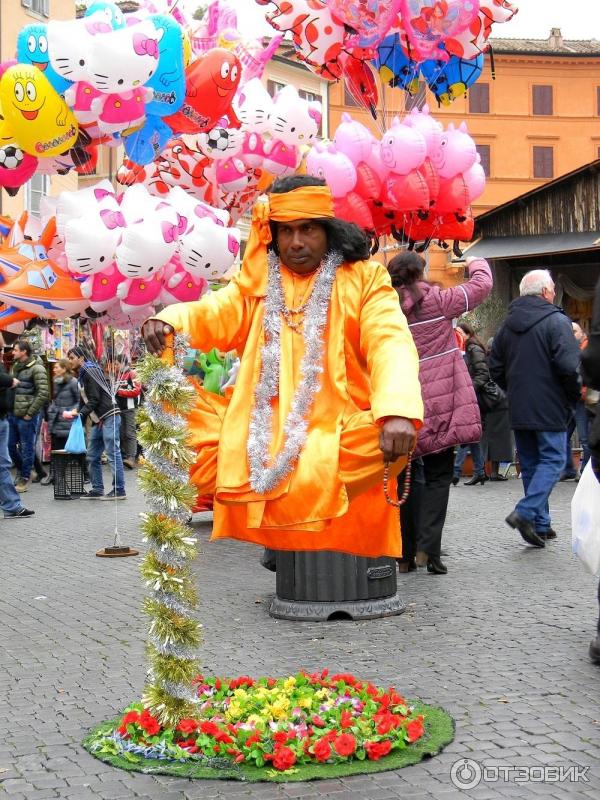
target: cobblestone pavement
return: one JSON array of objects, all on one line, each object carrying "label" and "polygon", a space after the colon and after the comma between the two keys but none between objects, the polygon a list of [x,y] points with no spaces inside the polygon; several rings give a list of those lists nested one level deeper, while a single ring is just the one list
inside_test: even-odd
[{"label": "cobblestone pavement", "polygon": [[[596,583],[570,553],[569,505],[575,484],[559,484],[551,502],[558,539],[543,551],[528,548],[502,521],[520,495],[520,482],[453,489],[444,545],[450,574],[435,577],[422,570],[398,578],[409,611],[400,617],[364,622],[301,623],[272,620],[267,613],[275,576],[258,566],[258,549],[234,542],[207,543],[211,520],[205,514],[194,519],[203,549],[195,567],[201,594],[205,642],[202,657],[207,673],[285,675],[298,669],[348,671],[447,709],[456,718],[456,739],[440,756],[404,770],[338,780],[280,785],[185,780],[121,772],[92,758],[79,746],[84,733],[140,696],[144,677],[145,620],[139,609],[143,594],[137,559],[97,559],[94,552],[112,541],[115,508],[109,503],[52,501],[50,487],[32,486],[23,499],[38,512],[32,520],[0,520],[2,563],[0,590],[0,796],[15,800],[92,799],[191,800],[198,798],[297,798],[330,797],[338,800],[441,799],[460,795],[479,799],[515,797],[600,798],[600,669],[589,663],[587,652],[597,616]],[[492,770],[475,790],[461,792],[451,784],[451,765],[464,757],[485,765],[589,767],[587,782],[517,784],[514,773],[494,783]],[[144,506],[129,474],[129,499],[119,506],[119,528],[127,544],[143,547],[137,528],[137,514]]]}]

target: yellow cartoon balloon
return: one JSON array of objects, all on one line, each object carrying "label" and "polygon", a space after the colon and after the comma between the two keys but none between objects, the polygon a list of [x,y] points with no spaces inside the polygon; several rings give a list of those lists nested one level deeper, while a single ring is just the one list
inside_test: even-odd
[{"label": "yellow cartoon balloon", "polygon": [[74,115],[41,71],[33,65],[18,64],[7,68],[0,81],[0,101],[7,122],[22,150],[38,157],[51,157],[67,151],[74,145],[78,135],[78,124]]}]

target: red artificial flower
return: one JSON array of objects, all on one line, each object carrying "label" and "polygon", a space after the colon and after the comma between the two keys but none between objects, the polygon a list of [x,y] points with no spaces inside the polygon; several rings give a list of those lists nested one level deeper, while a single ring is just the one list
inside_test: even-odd
[{"label": "red artificial flower", "polygon": [[379,742],[366,742],[364,746],[368,759],[373,760],[378,760],[389,753],[391,749],[391,741],[387,740]]},{"label": "red artificial flower", "polygon": [[354,735],[345,733],[338,736],[334,741],[334,748],[338,755],[345,757],[353,754],[356,749],[356,741]]},{"label": "red artificial flower", "polygon": [[222,683],[220,678],[217,678],[215,681],[215,688],[218,690],[216,691],[220,691],[222,687]]},{"label": "red artificial flower", "polygon": [[150,737],[156,734],[160,731],[160,725],[156,719],[145,709],[140,716],[139,720],[139,724]]},{"label": "red artificial flower", "polygon": [[235,763],[239,763],[245,760],[245,758],[244,754],[240,752],[234,759]]},{"label": "red artificial flower", "polygon": [[255,681],[251,677],[247,676],[241,676],[230,681],[229,687],[230,691],[245,685],[250,687],[254,685]]},{"label": "red artificial flower", "polygon": [[280,744],[285,744],[288,739],[288,733],[285,731],[277,731],[272,737],[275,743]]},{"label": "red artificial flower", "polygon": [[329,741],[325,738],[320,738],[313,746],[313,752],[315,757],[317,761],[322,762],[326,761],[331,755],[331,747]]},{"label": "red artificial flower", "polygon": [[345,729],[351,727],[354,721],[352,714],[347,710],[343,710],[341,714],[340,724],[342,729]]},{"label": "red artificial flower", "polygon": [[289,747],[280,747],[274,754],[272,763],[276,769],[284,771],[290,769],[296,761],[296,755]]},{"label": "red artificial flower", "polygon": [[276,680],[272,678],[268,678],[267,682],[268,688],[272,688],[276,684]]},{"label": "red artificial flower", "polygon": [[245,746],[249,746],[260,741],[261,737],[261,733],[259,731],[255,731],[251,736],[249,736],[245,743]]},{"label": "red artificial flower", "polygon": [[213,745],[213,751],[218,754],[220,750],[220,748],[218,744],[214,744],[216,745]]},{"label": "red artificial flower", "polygon": [[188,734],[193,732],[198,729],[198,722],[192,719],[182,719],[178,724],[176,729],[184,733]]},{"label": "red artificial flower", "polygon": [[223,743],[230,744],[234,741],[232,737],[224,731],[219,731],[214,735],[215,741]]},{"label": "red artificial flower", "polygon": [[122,722],[122,726],[125,726],[131,723],[139,722],[140,715],[137,711],[133,710],[126,713],[123,718]]},{"label": "red artificial flower", "polygon": [[204,721],[200,723],[200,728],[201,733],[211,736],[214,736],[219,733],[219,727],[214,723],[210,721]]},{"label": "red artificial flower", "polygon": [[348,673],[341,673],[339,674],[335,674],[330,677],[330,680],[334,683],[342,681],[346,683],[347,685],[352,686],[356,685],[357,680],[352,674]]},{"label": "red artificial flower", "polygon": [[418,718],[413,720],[407,724],[406,729],[408,741],[411,743],[416,741],[423,735],[424,731],[423,723],[422,722],[422,718]]},{"label": "red artificial flower", "polygon": [[317,727],[325,727],[325,721],[319,716],[320,715],[314,714],[311,719],[313,725]]},{"label": "red artificial flower", "polygon": [[384,735],[394,728],[398,727],[402,721],[402,717],[395,715],[388,711],[379,712],[373,716],[376,723],[376,730],[379,735]]}]

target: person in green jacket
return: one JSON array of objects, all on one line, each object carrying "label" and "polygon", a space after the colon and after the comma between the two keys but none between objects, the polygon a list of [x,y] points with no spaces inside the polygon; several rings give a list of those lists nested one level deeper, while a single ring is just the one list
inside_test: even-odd
[{"label": "person in green jacket", "polygon": [[32,355],[31,344],[25,340],[20,339],[14,345],[12,375],[20,382],[15,390],[13,413],[9,417],[10,432],[9,439],[9,452],[17,471],[18,477],[15,485],[18,492],[27,491],[35,456],[35,444],[39,418],[42,409],[49,398],[49,388],[46,370],[40,359]]}]

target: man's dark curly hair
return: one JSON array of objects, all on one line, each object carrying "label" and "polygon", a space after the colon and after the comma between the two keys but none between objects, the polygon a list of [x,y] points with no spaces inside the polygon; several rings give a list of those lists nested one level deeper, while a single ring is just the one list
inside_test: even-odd
[{"label": "man's dark curly hair", "polygon": [[[356,224],[333,218],[321,218],[312,220],[323,226],[326,231],[329,251],[339,251],[346,262],[351,262],[370,259],[370,242],[365,234]],[[276,194],[290,192],[297,188],[309,186],[325,186],[327,182],[318,178],[302,175],[295,175],[276,179],[266,192]],[[278,256],[277,239],[277,233],[278,223],[271,220],[272,242],[270,247]]]}]

